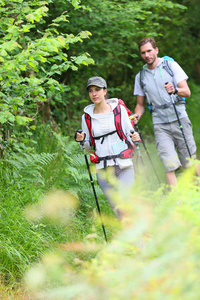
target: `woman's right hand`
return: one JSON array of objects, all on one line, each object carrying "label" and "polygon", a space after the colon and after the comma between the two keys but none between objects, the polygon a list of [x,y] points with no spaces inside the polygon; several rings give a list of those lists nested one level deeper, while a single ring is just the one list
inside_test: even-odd
[{"label": "woman's right hand", "polygon": [[75,137],[76,135],[75,140],[78,142],[82,142],[85,138],[85,134],[82,130],[82,132],[77,131]]}]

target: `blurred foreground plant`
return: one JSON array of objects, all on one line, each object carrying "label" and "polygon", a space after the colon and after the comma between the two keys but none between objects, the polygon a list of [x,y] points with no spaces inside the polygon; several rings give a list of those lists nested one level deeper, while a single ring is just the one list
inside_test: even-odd
[{"label": "blurred foreground plant", "polygon": [[[199,265],[200,261],[199,212],[200,208],[199,201],[200,181],[194,177],[194,169],[192,168],[182,173],[179,179],[179,185],[166,195],[162,196],[158,191],[150,196],[144,193],[141,187],[136,186],[132,193],[123,191],[127,201],[125,208],[126,215],[121,223],[121,227],[114,239],[107,244],[99,243],[98,236],[93,234],[80,243],[61,245],[55,253],[47,253],[40,263],[31,268],[25,278],[26,283],[33,295],[33,299],[93,299],[140,299],[170,299],[183,300],[198,299],[199,295],[200,273]],[[96,257],[90,261],[75,259],[73,265],[69,266],[64,258],[72,251],[76,253],[96,253]]]}]

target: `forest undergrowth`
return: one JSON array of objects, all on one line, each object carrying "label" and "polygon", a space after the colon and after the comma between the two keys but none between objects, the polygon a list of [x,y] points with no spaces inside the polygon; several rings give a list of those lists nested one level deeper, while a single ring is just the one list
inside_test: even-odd
[{"label": "forest undergrowth", "polygon": [[[113,214],[99,187],[95,181],[95,187],[100,205],[108,239],[108,244],[105,241],[93,194],[89,180],[82,150],[75,142],[49,129],[41,127],[40,134],[34,137],[36,142],[34,153],[24,154],[15,154],[1,161],[1,212],[0,227],[2,228],[0,240],[1,244],[1,269],[2,295],[7,295],[8,299],[38,299],[121,299],[125,296],[129,299],[159,299],[167,295],[175,297],[171,299],[191,299],[183,295],[195,294],[197,287],[194,283],[191,289],[192,280],[198,282],[198,271],[195,267],[199,260],[198,232],[199,222],[199,181],[192,168],[186,172],[182,172],[178,175],[179,185],[170,192],[166,189],[162,166],[156,155],[155,144],[147,144],[158,178],[141,144],[142,157],[146,166],[144,170],[136,151],[134,161],[136,172],[136,181],[132,191],[121,191],[126,201],[122,206],[126,216],[122,222],[115,219]],[[184,267],[190,276],[185,278]],[[149,291],[153,291],[151,298],[147,298]],[[160,292],[156,291],[159,285]],[[188,260],[183,260],[186,255]]]}]

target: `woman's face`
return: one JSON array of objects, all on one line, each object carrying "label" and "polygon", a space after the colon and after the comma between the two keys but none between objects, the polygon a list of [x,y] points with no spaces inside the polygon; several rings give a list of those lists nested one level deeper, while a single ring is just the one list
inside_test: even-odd
[{"label": "woman's face", "polygon": [[88,90],[89,94],[89,96],[91,100],[94,104],[99,104],[103,101],[105,101],[105,96],[107,92],[107,89],[105,89],[95,86],[89,86]]}]

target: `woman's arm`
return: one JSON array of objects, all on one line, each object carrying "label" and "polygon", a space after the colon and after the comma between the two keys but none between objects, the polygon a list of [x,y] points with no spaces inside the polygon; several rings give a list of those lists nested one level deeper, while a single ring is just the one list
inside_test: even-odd
[{"label": "woman's arm", "polygon": [[130,132],[135,130],[133,128],[127,112],[125,108],[122,105],[121,108],[121,121],[122,129],[126,136],[129,142],[133,142],[140,141],[140,137],[138,133],[136,132]]}]

